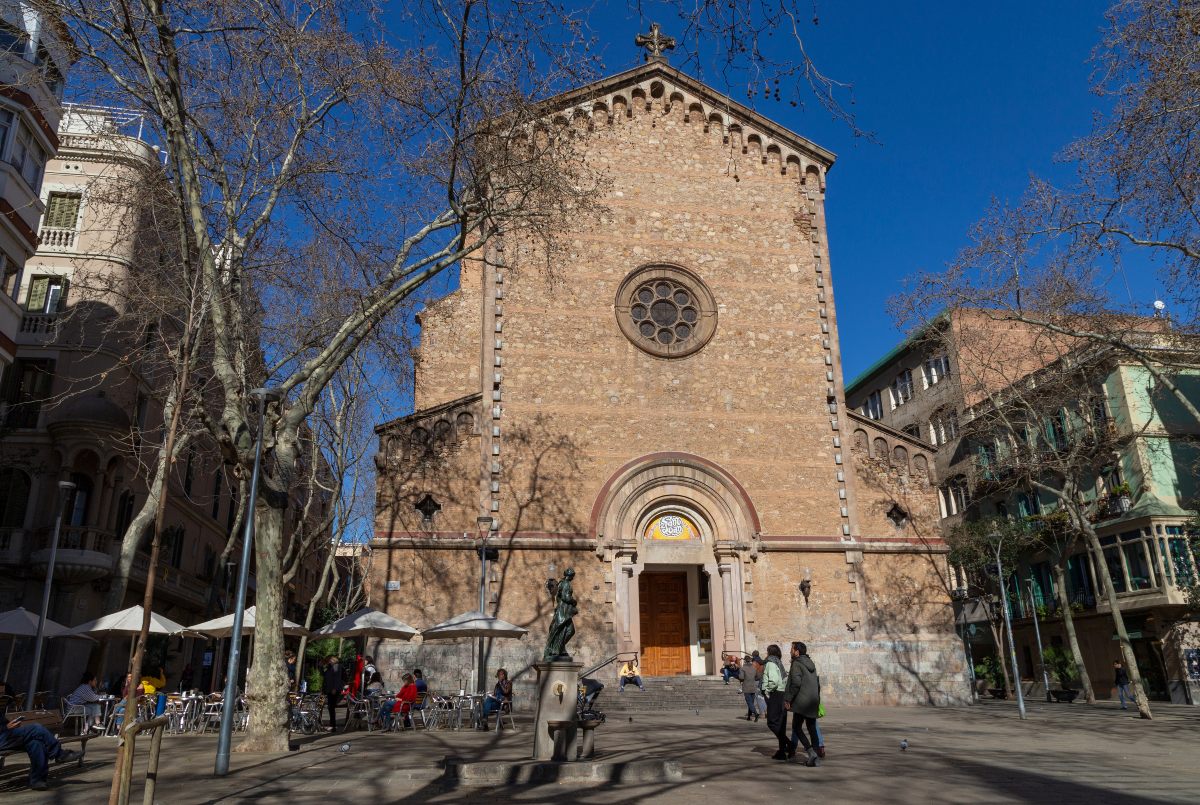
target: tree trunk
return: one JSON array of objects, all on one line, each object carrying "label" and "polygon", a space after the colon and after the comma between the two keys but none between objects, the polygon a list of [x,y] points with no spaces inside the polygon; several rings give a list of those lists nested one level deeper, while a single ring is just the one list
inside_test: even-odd
[{"label": "tree trunk", "polygon": [[1063,618],[1064,628],[1080,682],[1087,704],[1095,704],[1095,695],[1085,663],[1079,646],[1069,599],[1067,593],[1065,570],[1064,565],[1068,557],[1063,556],[1061,560],[1053,563],[1054,581]]},{"label": "tree trunk", "polygon": [[1152,715],[1147,698],[1142,686],[1142,681],[1124,619],[1107,564],[1104,560],[1103,549],[1093,528],[1089,526],[1082,529],[1090,550],[1095,560],[1095,566],[1111,610],[1111,616],[1118,635],[1123,661],[1129,675],[1131,688],[1137,705],[1140,718],[1151,719]]},{"label": "tree trunk", "polygon": [[255,520],[256,620],[254,657],[247,674],[247,700],[249,708],[249,720],[245,737],[236,750],[242,752],[286,752],[288,748],[287,676],[283,654],[284,647],[282,629],[283,614],[282,565],[285,509],[271,507],[261,495],[254,508]]},{"label": "tree trunk", "polygon": [[[1005,688],[1006,691],[1013,691],[1012,682],[1008,667],[1008,663],[1005,658],[1007,653],[1004,647],[1006,644],[1004,640],[1003,621],[997,622],[993,612],[989,620],[997,655],[1003,675]],[[995,680],[989,680],[993,685]]]},{"label": "tree trunk", "polygon": [[323,598],[331,575],[336,555],[336,545],[331,543],[328,547],[328,554],[322,570],[318,587],[309,602],[304,623],[305,634],[301,635],[297,657],[297,687],[303,679],[305,656],[308,639],[308,633],[312,628],[312,623],[318,602]]}]

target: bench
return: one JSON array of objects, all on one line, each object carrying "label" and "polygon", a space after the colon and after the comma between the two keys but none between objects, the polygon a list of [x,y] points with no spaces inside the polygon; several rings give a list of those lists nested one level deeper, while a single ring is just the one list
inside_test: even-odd
[{"label": "bench", "polygon": [[[88,734],[63,736],[59,734],[64,726],[64,721],[60,713],[56,711],[38,710],[31,711],[12,712],[5,716],[8,722],[20,716],[24,716],[23,724],[40,724],[45,727],[56,736],[60,743],[69,748],[75,748],[71,744],[78,743],[79,756],[76,765],[82,767],[86,753],[86,744],[92,736]],[[18,754],[22,756],[28,756],[22,747],[0,750],[0,769],[4,766],[5,759],[10,755]]]}]

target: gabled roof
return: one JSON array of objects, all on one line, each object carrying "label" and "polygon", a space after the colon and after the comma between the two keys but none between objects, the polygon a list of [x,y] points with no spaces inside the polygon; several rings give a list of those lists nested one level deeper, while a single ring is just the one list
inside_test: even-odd
[{"label": "gabled roof", "polygon": [[564,113],[570,118],[581,114],[590,117],[602,107],[608,114],[612,114],[614,100],[622,97],[629,109],[637,92],[647,99],[665,98],[667,103],[681,102],[687,114],[700,110],[706,122],[720,120],[726,134],[734,127],[741,128],[744,143],[751,133],[761,138],[764,155],[772,146],[780,150],[782,160],[786,165],[789,155],[806,166],[813,163],[820,166],[823,183],[824,174],[837,158],[834,153],[793,132],[709,86],[659,60],[651,60],[637,67],[596,81],[579,88],[562,93],[538,104],[538,109],[547,116]]}]

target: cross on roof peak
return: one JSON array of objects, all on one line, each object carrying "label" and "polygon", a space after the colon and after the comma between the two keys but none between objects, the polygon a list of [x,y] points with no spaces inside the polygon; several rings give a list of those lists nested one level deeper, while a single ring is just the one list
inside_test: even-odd
[{"label": "cross on roof peak", "polygon": [[635,38],[635,44],[646,49],[647,52],[645,56],[646,61],[656,60],[665,61],[664,51],[675,49],[676,43],[673,37],[662,35],[659,23],[651,23],[649,34],[638,34]]}]

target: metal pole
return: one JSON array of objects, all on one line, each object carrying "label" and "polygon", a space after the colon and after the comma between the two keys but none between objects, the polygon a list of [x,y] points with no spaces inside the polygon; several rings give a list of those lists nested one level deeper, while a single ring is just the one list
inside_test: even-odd
[{"label": "metal pole", "polygon": [[268,402],[280,399],[281,394],[278,390],[261,388],[253,390],[250,394],[259,401],[259,426],[244,525],[242,559],[239,570],[234,618],[230,641],[226,683],[224,688],[222,714],[215,768],[215,774],[222,777],[228,774],[234,712],[236,707],[237,681],[241,650],[241,637],[246,601],[249,565],[252,555],[256,504],[265,422],[265,411]]},{"label": "metal pole", "polygon": [[964,617],[963,632],[963,637],[969,673],[970,687],[970,694],[972,703],[977,702],[977,680],[974,669],[971,642],[971,636],[969,632],[970,624],[966,623]]},{"label": "metal pole", "polygon": [[[487,543],[491,534],[492,518],[489,516],[477,518],[480,524],[486,524],[487,530],[483,532],[480,549],[481,565],[481,574],[479,594],[479,610],[481,614],[485,613],[486,601],[487,567]],[[476,663],[473,672],[476,678],[471,692],[476,693],[482,689],[483,681],[486,676],[484,645],[484,638],[481,636],[477,638],[475,646],[477,653]]]},{"label": "metal pole", "polygon": [[1046,702],[1051,702],[1052,698],[1047,668],[1044,659],[1043,649],[1040,634],[1040,628],[1038,614],[1034,598],[1034,581],[1031,577],[1027,582],[1035,629],[1035,638],[1037,643],[1039,663],[1042,671]]},{"label": "metal pole", "polygon": [[1024,720],[1026,716],[1026,711],[1014,641],[1006,586],[1002,563],[1000,556],[1000,544],[998,544],[996,550],[997,568],[999,585],[1001,589],[1003,612],[1008,635],[1007,635],[1020,718]]},{"label": "metal pole", "polygon": [[26,702],[26,710],[33,710],[43,651],[43,642],[45,622],[47,620],[61,526],[66,495],[75,490],[76,484],[70,481],[58,481],[59,494],[57,510],[44,586],[42,603],[35,640],[35,650]]}]

